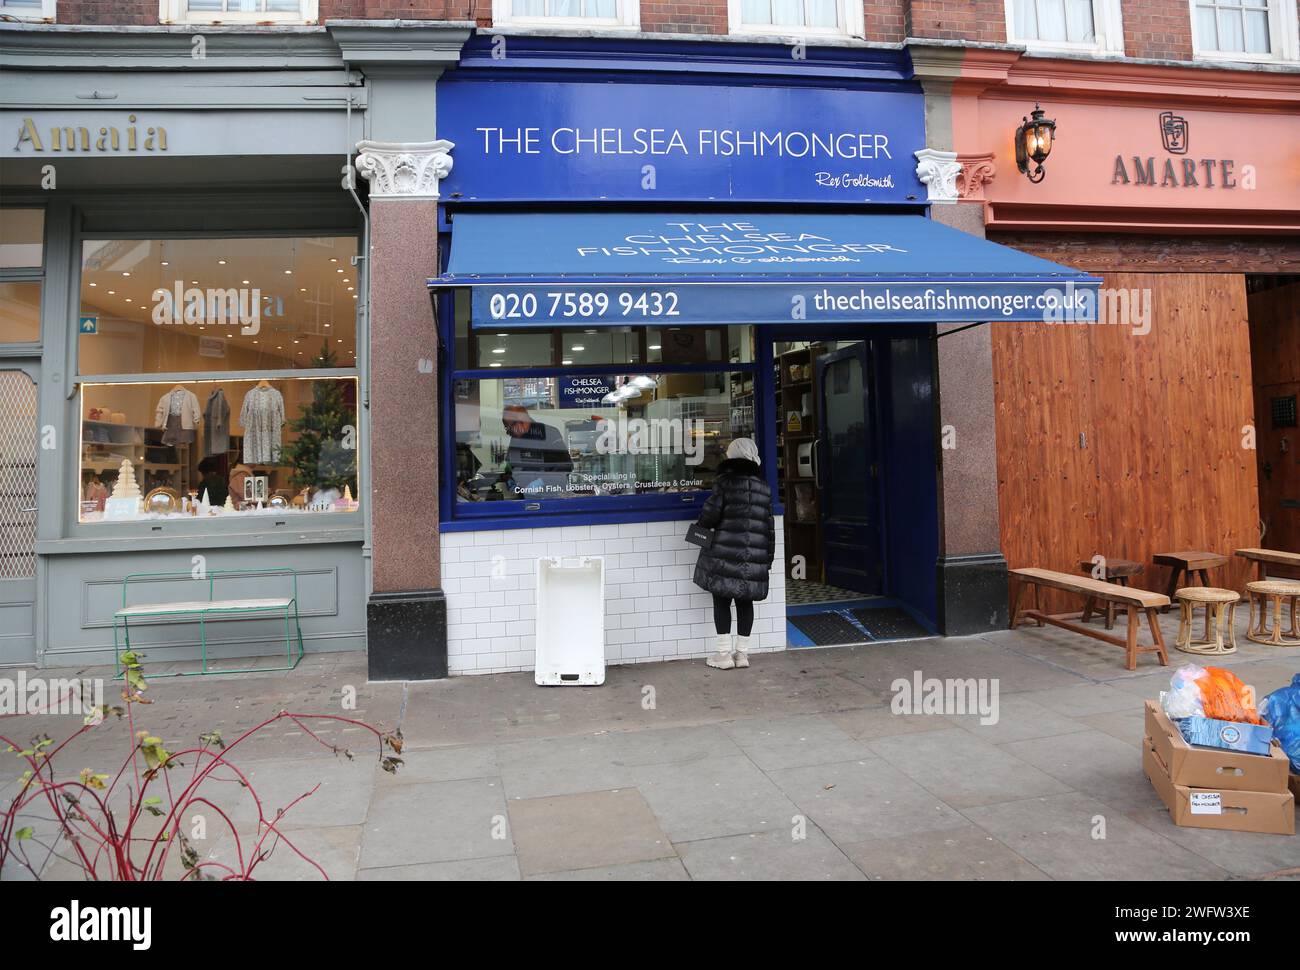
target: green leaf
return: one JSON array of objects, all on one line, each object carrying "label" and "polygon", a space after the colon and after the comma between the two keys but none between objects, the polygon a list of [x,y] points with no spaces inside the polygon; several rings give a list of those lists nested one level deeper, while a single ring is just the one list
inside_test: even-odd
[{"label": "green leaf", "polygon": [[25,827],[18,830],[15,834],[15,838],[19,840],[28,840],[32,838],[34,834],[34,831],[32,827]]}]

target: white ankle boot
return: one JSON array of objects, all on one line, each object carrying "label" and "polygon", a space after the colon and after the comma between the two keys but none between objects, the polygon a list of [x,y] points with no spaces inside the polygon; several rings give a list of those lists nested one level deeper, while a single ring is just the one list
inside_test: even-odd
[{"label": "white ankle boot", "polygon": [[737,635],[735,643],[735,649],[733,662],[736,668],[749,668],[748,652],[751,640],[751,636],[743,636]]},{"label": "white ankle boot", "polygon": [[730,669],[736,666],[731,654],[731,634],[718,634],[717,637],[715,653],[708,658],[706,662],[708,666],[719,669]]}]

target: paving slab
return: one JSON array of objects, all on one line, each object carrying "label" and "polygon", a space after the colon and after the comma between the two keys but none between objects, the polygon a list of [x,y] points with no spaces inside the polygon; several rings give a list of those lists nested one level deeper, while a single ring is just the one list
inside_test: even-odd
[{"label": "paving slab", "polygon": [[1300,836],[1277,835],[1260,833],[1232,832],[1175,826],[1166,807],[1162,805],[1128,813],[1130,817],[1152,831],[1234,874],[1244,876],[1258,876],[1300,867]]},{"label": "paving slab", "polygon": [[404,748],[400,756],[402,763],[395,773],[389,773],[376,766],[376,784],[384,785],[437,782],[499,776],[495,747],[491,745],[460,745],[451,747],[412,749]]},{"label": "paving slab", "polygon": [[777,830],[676,844],[684,868],[694,880],[726,881],[743,880],[832,881],[863,881],[865,876],[830,839],[814,826],[804,826],[802,838],[795,839],[791,831]]},{"label": "paving slab", "polygon": [[1003,750],[1025,761],[1069,786],[1121,811],[1163,808],[1162,803],[1142,770],[1140,751],[1133,746],[1099,731],[1090,729],[1053,738],[1031,739],[1001,745]]},{"label": "paving slab", "polygon": [[568,795],[509,800],[508,809],[520,872],[525,876],[547,872],[615,866],[675,856],[675,851],[640,792],[633,788]]},{"label": "paving slab", "polygon": [[[352,881],[356,875],[361,843],[361,827],[357,825],[301,828],[284,826],[282,841],[270,835],[263,843],[263,849],[269,854],[252,869],[252,878],[262,881],[317,881],[323,878],[334,881]],[[219,862],[239,870],[239,853],[232,836],[227,833],[207,851],[202,851],[202,843],[195,843],[205,861]],[[245,863],[252,862],[252,852],[257,843],[255,830],[240,832]],[[220,880],[222,873],[214,868],[207,872]],[[294,851],[294,847],[315,863],[311,864]]]},{"label": "paving slab", "polygon": [[393,786],[375,790],[364,829],[360,868],[372,868],[432,862],[443,862],[514,854],[513,842],[509,836],[505,799],[500,781],[495,779],[471,779],[454,781]]},{"label": "paving slab", "polygon": [[966,822],[957,812],[884,760],[875,756],[853,761],[769,771],[771,779],[810,820],[838,845],[874,839],[935,832],[962,827]]},{"label": "paving slab", "polygon": [[632,769],[637,787],[650,805],[665,831],[674,843],[777,829],[788,831],[797,809],[775,784],[743,754],[695,760],[683,763],[640,766]]},{"label": "paving slab", "polygon": [[512,855],[359,869],[357,875],[358,881],[519,881],[520,875],[516,858]]},{"label": "paving slab", "polygon": [[1063,793],[1072,788],[1022,760],[961,728],[951,728],[946,731],[929,732],[874,740],[869,743],[873,751],[921,786],[949,805],[958,808],[1008,801],[1030,796]]},{"label": "paving slab", "polygon": [[749,718],[724,724],[721,728],[760,769],[769,770],[852,760],[869,756],[871,752],[865,744],[855,739],[823,715],[794,715],[780,718]]},{"label": "paving slab", "polygon": [[247,761],[232,757],[232,763],[246,778],[252,790],[242,787],[230,767],[218,766],[203,783],[199,791],[219,806],[237,823],[257,821],[258,815],[253,792],[261,804],[264,817],[273,821],[282,810],[286,822],[300,827],[359,825],[365,820],[375,780],[376,765],[367,758],[358,757],[350,761],[342,757],[327,759]]},{"label": "paving slab", "polygon": [[840,848],[872,880],[968,880],[972,881],[1047,880],[1048,876],[982,828],[968,823],[961,827],[937,833],[845,844]]},{"label": "paving slab", "polygon": [[525,877],[525,881],[609,881],[632,882],[671,881],[690,881],[690,877],[678,857],[612,866],[604,866],[575,870],[569,870],[536,874]]},{"label": "paving slab", "polygon": [[[1228,871],[1081,792],[1070,793],[963,809],[964,815],[1053,879],[1121,881],[1126,880],[1168,880],[1223,879]],[[1105,838],[1094,838],[1099,819],[1105,819]]]},{"label": "paving slab", "polygon": [[977,712],[948,715],[951,723],[990,743],[997,744],[1034,738],[1044,738],[1086,730],[1086,725],[1044,706],[1022,693],[998,695],[996,723],[984,723],[986,718]]},{"label": "paving slab", "polygon": [[498,745],[494,752],[507,798],[531,798],[634,787],[633,769],[620,762],[620,750],[613,735],[603,734],[530,740]]},{"label": "paving slab", "polygon": [[[1088,683],[1040,691],[1029,692],[1024,696],[1035,703],[1068,717],[1077,717],[1106,712],[1130,710],[1135,706],[1133,693],[1111,683]],[[1139,701],[1136,705],[1140,710],[1142,705]],[[1163,683],[1168,684],[1167,675]]]}]

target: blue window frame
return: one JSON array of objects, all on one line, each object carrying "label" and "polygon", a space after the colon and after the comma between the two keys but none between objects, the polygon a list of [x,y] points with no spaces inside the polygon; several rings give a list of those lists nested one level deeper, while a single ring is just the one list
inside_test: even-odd
[{"label": "blue window frame", "polygon": [[[504,528],[530,528],[695,518],[710,493],[707,488],[634,494],[546,497],[545,483],[528,497],[481,501],[464,501],[458,492],[460,460],[456,428],[458,388],[465,389],[465,382],[550,380],[577,383],[583,378],[613,379],[646,372],[668,379],[708,375],[725,380],[729,391],[739,376],[742,386],[747,382],[749,403],[740,406],[752,408],[749,431],[763,448],[765,426],[773,420],[770,406],[771,370],[770,345],[753,329],[754,352],[750,361],[732,361],[724,346],[721,358],[688,363],[648,362],[581,365],[552,363],[529,366],[483,366],[483,361],[467,360],[468,341],[458,342],[456,315],[458,298],[467,300],[468,294],[456,291],[438,291],[435,295],[440,341],[440,414],[441,470],[439,490],[441,527],[445,531]],[[729,392],[726,401],[729,423],[734,426],[733,408],[738,405]],[[532,484],[559,476],[542,472]],[[571,346],[563,341],[557,337],[557,346]],[[638,334],[654,328],[638,328]],[[553,334],[574,332],[555,330]]]}]

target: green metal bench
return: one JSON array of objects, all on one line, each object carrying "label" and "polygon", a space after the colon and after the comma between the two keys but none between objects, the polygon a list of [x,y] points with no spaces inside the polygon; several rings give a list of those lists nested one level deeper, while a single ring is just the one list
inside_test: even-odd
[{"label": "green metal bench", "polygon": [[[125,671],[120,660],[123,650],[130,651],[130,621],[146,618],[196,617],[199,625],[201,654],[201,669],[168,673],[150,672],[150,678],[177,676],[293,670],[304,656],[298,604],[297,573],[285,566],[257,569],[208,570],[204,577],[196,579],[190,572],[138,573],[125,576],[122,587],[122,607],[113,614],[116,680],[123,679]],[[283,614],[286,660],[284,665],[212,670],[208,668],[206,633],[208,620],[250,618],[260,614]],[[128,605],[128,590],[131,582],[146,579],[187,579],[193,582],[206,582],[207,600],[200,600]],[[269,575],[285,575],[291,579],[291,595],[283,597],[224,599],[215,599],[215,583],[217,579],[239,576],[264,576]],[[290,619],[295,630],[290,630]]]}]

